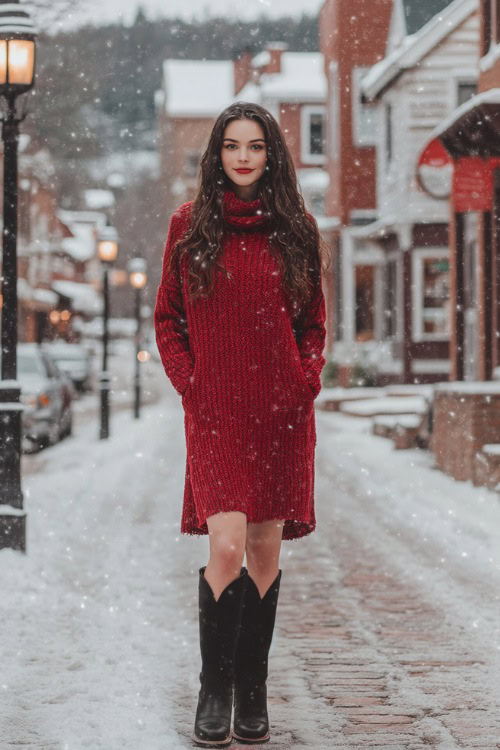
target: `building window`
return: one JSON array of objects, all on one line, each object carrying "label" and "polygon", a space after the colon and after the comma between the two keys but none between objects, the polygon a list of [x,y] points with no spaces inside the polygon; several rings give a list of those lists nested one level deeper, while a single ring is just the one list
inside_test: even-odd
[{"label": "building window", "polygon": [[385,284],[384,288],[385,296],[384,314],[383,335],[385,339],[391,339],[396,337],[397,333],[397,298],[398,270],[397,261],[395,258],[387,261],[385,268]]},{"label": "building window", "polygon": [[450,300],[449,277],[449,249],[440,248],[428,249],[415,249],[412,256],[413,264],[413,282],[412,286],[413,298],[413,341],[438,340],[448,340],[450,333]]},{"label": "building window", "polygon": [[353,143],[357,146],[375,146],[377,142],[378,109],[376,104],[370,103],[364,104],[361,99],[361,84],[362,80],[369,68],[365,67],[357,67],[352,70],[352,111],[353,133]]},{"label": "building window", "polygon": [[190,151],[186,151],[185,155],[184,170],[185,175],[191,177],[195,177],[197,176],[201,158],[201,153],[198,151],[192,150]]},{"label": "building window", "polygon": [[375,274],[373,265],[356,265],[355,270],[355,315],[356,341],[361,342],[375,340],[375,317],[374,313],[375,287]]},{"label": "building window", "polygon": [[463,243],[463,277],[464,299],[464,349],[463,353],[464,367],[464,380],[468,381],[477,379],[478,374],[477,370],[479,356],[478,337],[478,311],[479,289],[479,244],[478,227],[479,212],[471,211],[464,214]]},{"label": "building window", "polygon": [[392,161],[393,155],[393,143],[392,120],[392,106],[389,102],[385,108],[385,130],[386,152],[386,156],[387,162],[389,165]]},{"label": "building window", "polygon": [[477,81],[467,81],[457,81],[457,106],[459,106],[467,101],[477,94]]},{"label": "building window", "polygon": [[326,159],[325,152],[325,108],[322,106],[304,106],[301,111],[301,159],[303,163],[324,163]]}]

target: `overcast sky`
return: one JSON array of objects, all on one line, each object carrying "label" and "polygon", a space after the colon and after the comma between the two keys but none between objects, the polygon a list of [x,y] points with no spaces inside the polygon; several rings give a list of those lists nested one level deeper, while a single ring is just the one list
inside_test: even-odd
[{"label": "overcast sky", "polygon": [[194,15],[202,17],[206,13],[210,15],[226,15],[244,20],[252,19],[264,13],[272,17],[283,15],[298,15],[306,11],[311,14],[318,12],[324,0],[81,0],[78,5],[80,9],[73,14],[71,19],[67,19],[67,24],[72,26],[86,20],[102,23],[122,18],[129,24],[135,15],[138,6],[143,5],[149,18],[179,16],[190,20]]}]

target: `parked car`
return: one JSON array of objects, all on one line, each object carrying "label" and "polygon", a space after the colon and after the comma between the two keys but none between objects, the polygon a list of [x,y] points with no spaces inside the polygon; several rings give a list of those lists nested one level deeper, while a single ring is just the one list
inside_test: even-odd
[{"label": "parked car", "polygon": [[22,414],[22,431],[23,449],[33,446],[52,445],[72,432],[72,403],[74,392],[65,375],[59,371],[54,361],[37,343],[19,343],[17,349],[17,378],[21,386],[21,401],[25,408]]},{"label": "parked car", "polygon": [[92,374],[91,361],[91,354],[87,348],[79,344],[70,343],[63,341],[45,343],[41,346],[55,361],[59,369],[66,373],[71,379],[78,391],[86,391],[91,389],[92,385],[91,378]]}]

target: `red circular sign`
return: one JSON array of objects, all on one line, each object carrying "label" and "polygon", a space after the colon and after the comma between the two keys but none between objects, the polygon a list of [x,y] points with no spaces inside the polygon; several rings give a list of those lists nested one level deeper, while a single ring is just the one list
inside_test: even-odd
[{"label": "red circular sign", "polygon": [[417,169],[417,180],[421,188],[431,196],[437,199],[446,199],[450,197],[453,179],[454,163],[452,158],[439,139],[435,139],[430,142],[422,153],[419,159]]}]

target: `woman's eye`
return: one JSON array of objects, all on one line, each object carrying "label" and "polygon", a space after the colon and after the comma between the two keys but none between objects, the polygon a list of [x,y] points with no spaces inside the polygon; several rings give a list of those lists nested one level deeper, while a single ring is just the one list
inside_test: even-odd
[{"label": "woman's eye", "polygon": [[259,151],[262,150],[263,147],[260,145],[256,144],[255,143],[254,148]]}]

